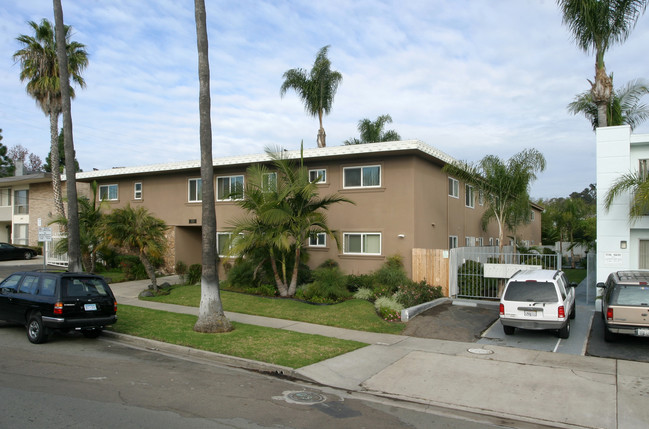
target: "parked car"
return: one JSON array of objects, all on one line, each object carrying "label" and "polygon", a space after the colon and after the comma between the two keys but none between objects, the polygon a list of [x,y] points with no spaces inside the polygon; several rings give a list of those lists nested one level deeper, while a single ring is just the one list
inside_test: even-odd
[{"label": "parked car", "polygon": [[575,292],[576,283],[569,283],[564,273],[559,270],[521,270],[514,274],[506,283],[500,303],[500,320],[506,335],[513,335],[516,328],[535,330],[556,330],[560,338],[568,338],[570,333],[570,320],[576,317]]},{"label": "parked car", "polygon": [[612,272],[608,277],[606,283],[598,283],[597,288],[604,288],[602,299],[602,317],[604,321],[604,335],[606,342],[615,340],[617,334],[631,335],[641,337],[649,337],[649,271],[637,270]]},{"label": "parked car", "polygon": [[18,323],[26,326],[29,341],[36,344],[45,342],[53,330],[69,331],[78,329],[86,338],[97,338],[105,326],[116,323],[117,319],[116,313],[117,305],[114,295],[103,277],[82,273],[31,271],[13,273],[0,283],[0,319],[12,323]]},{"label": "parked car", "polygon": [[25,247],[14,246],[14,245],[7,243],[0,243],[0,260],[7,260],[22,259],[29,260],[37,256],[37,252],[33,249]]}]

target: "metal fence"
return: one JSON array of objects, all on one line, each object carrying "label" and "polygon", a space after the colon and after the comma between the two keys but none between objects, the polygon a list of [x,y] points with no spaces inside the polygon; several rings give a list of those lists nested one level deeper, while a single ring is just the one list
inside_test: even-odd
[{"label": "metal fence", "polygon": [[46,242],[45,251],[45,263],[48,265],[58,266],[63,267],[67,267],[69,262],[68,255],[67,253],[59,253],[55,252],[56,244],[60,241],[67,238],[64,236],[52,236],[52,242]]},{"label": "metal fence", "polygon": [[451,249],[449,253],[449,280],[450,296],[477,299],[499,299],[499,287],[503,286],[504,279],[484,278],[484,264],[491,263],[530,265],[540,266],[545,269],[561,269],[561,259],[559,254],[523,253],[515,252],[514,246],[504,246],[502,255],[497,246],[488,246],[484,247],[464,247]]}]

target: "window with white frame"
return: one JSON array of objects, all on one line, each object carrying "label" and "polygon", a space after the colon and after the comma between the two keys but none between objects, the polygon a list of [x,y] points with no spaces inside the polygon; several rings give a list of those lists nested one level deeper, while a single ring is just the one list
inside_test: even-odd
[{"label": "window with white frame", "polygon": [[481,247],[484,246],[484,241],[483,237],[478,237],[476,240],[476,242],[477,246]]},{"label": "window with white frame", "polygon": [[465,203],[466,207],[473,208],[475,207],[474,190],[473,186],[466,184],[465,187]]},{"label": "window with white frame", "polygon": [[478,204],[481,206],[485,205],[484,204],[484,193],[481,189],[478,193]]},{"label": "window with white frame", "polygon": [[458,237],[456,236],[449,236],[449,249],[457,248],[458,246]]},{"label": "window with white frame", "polygon": [[309,170],[309,181],[311,182],[326,183],[326,169],[312,169],[314,170]]},{"label": "window with white frame", "polygon": [[317,233],[309,235],[309,246],[312,247],[326,247],[326,234],[323,232],[319,233]]},{"label": "window with white frame", "polygon": [[494,240],[494,238],[492,237],[490,237],[488,242],[489,244],[489,246],[493,246]]},{"label": "window with white frame", "polygon": [[13,224],[13,243],[19,245],[29,245],[29,224]]},{"label": "window with white frame", "polygon": [[466,236],[468,237],[465,237],[465,246],[468,247],[474,247],[475,245],[475,238],[470,236]]},{"label": "window with white frame", "polygon": [[645,179],[648,177],[649,167],[649,159],[639,159],[639,176],[641,179]]},{"label": "window with white frame", "polygon": [[501,239],[497,238],[495,240],[495,245],[498,246],[500,245],[500,240]]},{"label": "window with white frame", "polygon": [[264,173],[262,177],[262,188],[265,192],[269,192],[276,191],[277,189],[277,173],[275,172],[272,172],[268,173]]},{"label": "window with white frame", "polygon": [[373,187],[381,187],[381,166],[377,165],[372,166],[346,167],[343,170],[344,188]]},{"label": "window with white frame", "polygon": [[242,199],[243,195],[244,175],[237,175],[235,176],[223,176],[217,178],[217,201],[225,201]]},{"label": "window with white frame", "polygon": [[0,188],[0,206],[5,207],[10,207],[12,198],[11,197],[11,189],[9,188]]},{"label": "window with white frame", "polygon": [[112,184],[110,185],[99,185],[99,199],[102,201],[114,201],[118,200],[118,184]]},{"label": "window with white frame", "polygon": [[134,199],[137,200],[141,200],[142,198],[142,183],[140,182],[138,182],[134,184]]},{"label": "window with white frame", "polygon": [[188,202],[202,202],[202,179],[198,178],[193,179],[189,179],[188,184]]},{"label": "window with white frame", "polygon": [[14,190],[14,215],[25,215],[29,214],[29,190]]},{"label": "window with white frame", "polygon": [[449,191],[449,196],[456,198],[459,198],[459,181],[453,178],[449,177],[448,179]]},{"label": "window with white frame", "polygon": [[343,253],[346,254],[381,255],[381,233],[343,233]]},{"label": "window with white frame", "polygon": [[533,221],[535,220],[535,212],[532,210],[530,213],[530,220]]},{"label": "window with white frame", "polygon": [[226,256],[228,252],[232,246],[232,233],[226,232],[217,232],[217,247],[218,255],[222,257]]}]

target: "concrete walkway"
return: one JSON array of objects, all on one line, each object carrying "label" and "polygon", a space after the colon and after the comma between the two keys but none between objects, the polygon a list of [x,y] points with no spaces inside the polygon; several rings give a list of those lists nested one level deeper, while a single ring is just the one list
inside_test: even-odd
[{"label": "concrete walkway", "polygon": [[[168,352],[189,354],[206,359],[215,359],[227,364],[284,373],[320,384],[346,390],[400,399],[450,411],[455,414],[474,413],[508,420],[509,424],[534,426],[635,429],[649,427],[649,364],[629,361],[598,358],[478,344],[371,333],[277,319],[226,312],[226,316],[232,321],[365,342],[368,346],[349,353],[296,370],[156,343],[156,348]],[[138,294],[147,287],[148,281],[137,281],[110,285],[119,303],[188,314],[198,314],[197,308],[137,300]],[[119,335],[120,340],[143,344],[145,340]],[[174,283],[177,279],[173,276],[159,280]]]}]

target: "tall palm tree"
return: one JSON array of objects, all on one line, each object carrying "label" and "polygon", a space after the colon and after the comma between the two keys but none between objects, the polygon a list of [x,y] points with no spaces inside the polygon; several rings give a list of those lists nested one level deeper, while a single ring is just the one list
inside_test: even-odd
[{"label": "tall palm tree", "polygon": [[[611,100],[607,106],[607,125],[614,126],[628,124],[633,129],[649,118],[649,107],[644,104],[640,104],[640,100],[644,95],[649,94],[649,84],[645,81],[640,79],[629,82],[619,90],[613,89]],[[569,112],[575,114],[582,114],[591,122],[594,131],[599,125],[598,107],[593,100],[591,91],[588,91],[576,96],[574,101],[568,105]]]},{"label": "tall palm tree", "polygon": [[444,165],[443,171],[454,177],[472,186],[484,196],[486,207],[482,220],[482,225],[485,229],[491,220],[496,220],[499,230],[499,248],[501,255],[504,244],[504,236],[505,228],[514,229],[519,225],[530,221],[529,194],[530,183],[536,179],[536,173],[544,170],[546,162],[542,154],[535,149],[528,149],[515,154],[506,163],[496,156],[490,155],[486,156],[477,163],[455,162]]},{"label": "tall palm tree", "polygon": [[646,8],[648,0],[556,0],[563,14],[563,23],[568,26],[578,46],[586,53],[594,52],[595,56],[595,78],[591,85],[592,99],[598,108],[598,125],[604,127],[608,126],[606,113],[613,91],[613,85],[610,77],[605,70],[604,55],[614,43],[623,43],[628,37],[635,24]]},{"label": "tall palm tree", "polygon": [[379,116],[374,122],[366,118],[359,121],[357,127],[360,134],[360,139],[354,138],[349,139],[344,142],[345,145],[350,145],[377,142],[397,141],[401,139],[400,135],[394,130],[390,130],[384,131],[385,124],[392,123],[392,117],[388,114]]},{"label": "tall palm tree", "polygon": [[323,115],[330,113],[335,95],[338,87],[342,80],[342,74],[337,71],[331,70],[331,63],[327,56],[329,45],[320,49],[317,55],[313,66],[309,72],[302,68],[290,69],[283,74],[284,81],[281,86],[280,91],[280,96],[283,97],[288,89],[294,89],[303,102],[307,113],[312,116],[318,116],[320,126],[317,137],[317,143],[318,147],[326,147],[326,135],[323,126]]},{"label": "tall palm tree", "polygon": [[[16,40],[23,46],[13,54],[14,60],[20,62],[21,67],[20,80],[27,83],[26,90],[34,98],[41,109],[50,118],[51,156],[53,190],[56,211],[59,216],[64,216],[64,209],[62,199],[58,144],[58,124],[62,109],[60,79],[56,49],[55,29],[48,19],[43,19],[40,25],[31,20],[28,24],[33,30],[34,36],[20,35]],[[83,44],[70,40],[71,34],[71,26],[64,26],[69,77],[81,88],[85,88],[85,82],[81,74],[88,64],[88,55]],[[70,87],[70,97],[75,98],[74,89]]]},{"label": "tall palm tree", "polygon": [[153,216],[143,207],[133,208],[128,204],[125,208],[116,209],[104,217],[101,226],[101,233],[106,243],[128,253],[139,257],[152,283],[154,291],[158,292],[158,287],[152,258],[157,258],[163,256],[166,246],[166,238],[165,233],[168,228],[164,221]]},{"label": "tall palm tree", "polygon": [[[332,236],[340,248],[338,235],[328,227],[325,212],[331,205],[342,202],[353,202],[337,194],[319,197],[317,182],[310,182],[308,171],[302,163],[302,157],[299,165],[283,157],[283,151],[274,151],[266,149],[273,162],[273,172],[263,165],[255,165],[248,169],[248,177],[243,199],[237,203],[250,215],[234,221],[233,240],[229,254],[242,256],[261,247],[267,247],[273,273],[280,296],[295,296],[297,285],[298,272],[302,249],[311,235],[322,233]],[[293,251],[293,267],[287,267],[285,261],[280,259],[281,255],[286,254],[289,250]],[[277,174],[273,187],[268,185],[268,179],[269,174]]]},{"label": "tall palm tree", "polygon": [[212,149],[210,79],[210,74],[208,52],[208,41],[206,21],[206,13],[204,0],[195,0],[195,14],[197,41],[199,85],[199,111],[200,125],[199,133],[201,157],[202,207],[202,259],[201,296],[198,319],[193,329],[198,332],[227,332],[232,330],[232,325],[225,316],[220,296],[219,278],[217,269],[216,230],[216,221],[214,187],[214,177]]}]

